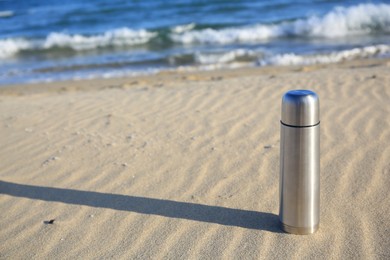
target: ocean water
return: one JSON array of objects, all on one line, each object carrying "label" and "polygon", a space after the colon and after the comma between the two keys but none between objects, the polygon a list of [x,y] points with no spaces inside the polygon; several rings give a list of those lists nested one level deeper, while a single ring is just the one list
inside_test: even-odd
[{"label": "ocean water", "polygon": [[190,70],[194,69],[207,70],[248,66],[294,65],[302,64],[331,63],[354,59],[390,57],[390,1],[328,1],[324,0],[310,1],[274,0],[276,1],[232,0],[135,0],[131,1],[107,0],[83,1],[74,0],[56,1],[22,0],[24,1],[0,0],[0,84],[53,81],[66,79],[103,78],[152,73],[162,70]]}]

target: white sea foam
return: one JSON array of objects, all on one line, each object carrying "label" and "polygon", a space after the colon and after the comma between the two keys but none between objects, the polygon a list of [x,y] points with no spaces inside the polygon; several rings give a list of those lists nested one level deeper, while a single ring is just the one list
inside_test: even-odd
[{"label": "white sea foam", "polygon": [[250,58],[251,57],[253,58],[257,55],[254,51],[242,49],[238,49],[230,51],[221,53],[201,53],[199,52],[195,54],[195,61],[200,64],[218,64],[227,63],[231,62],[236,61],[241,58],[242,60],[246,57]]},{"label": "white sea foam", "polygon": [[253,61],[257,59],[257,63],[262,66],[269,65],[301,65],[318,64],[335,63],[344,61],[357,59],[379,57],[383,55],[390,55],[390,45],[380,44],[382,45],[375,45],[355,48],[344,50],[318,54],[303,54],[289,53],[272,55],[271,53],[266,55],[263,51],[257,50],[258,51],[253,50],[239,49],[218,53],[195,53],[194,57],[197,64],[205,65],[239,63],[254,63]]},{"label": "white sea foam", "polygon": [[6,39],[0,39],[0,58],[6,58],[14,55],[21,51],[28,50],[44,50],[54,48],[69,48],[78,51],[82,50],[95,49],[100,47],[113,46],[127,46],[143,44],[151,40],[157,33],[148,31],[143,29],[139,30],[134,30],[127,28],[121,28],[104,32],[106,33],[101,34],[86,36],[85,35],[60,33],[54,32],[49,34],[46,38],[41,40],[37,39],[10,38]]},{"label": "white sea foam", "polygon": [[289,65],[303,65],[318,64],[335,63],[354,59],[376,57],[381,55],[390,54],[390,45],[375,45],[373,46],[368,46],[360,48],[356,48],[335,52],[328,53],[324,54],[310,55],[300,55],[292,53],[282,54],[268,57],[259,61],[259,65],[263,66],[266,65],[280,65],[284,66]]},{"label": "white sea foam", "polygon": [[321,18],[314,16],[306,20],[297,21],[294,25],[293,29],[293,34],[300,35],[304,35],[324,37],[332,38],[337,37],[352,35],[369,34],[378,31],[390,32],[390,5],[386,4],[380,4],[376,5],[372,4],[359,4],[361,5],[353,6],[348,8],[338,7]]},{"label": "white sea foam", "polygon": [[187,31],[180,33],[175,33],[171,35],[173,41],[185,44],[200,43],[211,44],[247,43],[263,41],[271,38],[286,37],[290,36],[297,37],[317,37],[332,38],[345,36],[370,34],[376,32],[381,32],[390,33],[390,4],[361,4],[350,7],[338,7],[321,17],[316,16],[312,16],[306,19],[297,20],[297,21],[271,25],[266,25],[262,24],[237,28],[228,28],[220,30],[211,29],[207,29],[196,31]]},{"label": "white sea foam", "polygon": [[239,42],[245,43],[256,42],[273,37],[275,37],[276,30],[272,28],[277,26],[270,26],[258,25],[256,26],[245,27],[239,28],[231,28],[220,30],[210,29],[206,29],[198,31],[190,31],[180,34],[172,34],[171,38],[173,41],[185,44],[199,43],[208,44],[218,44],[241,43]]},{"label": "white sea foam", "polygon": [[93,49],[101,47],[110,46],[123,46],[143,44],[147,42],[157,34],[146,30],[134,30],[127,28],[121,28],[108,31],[103,34],[89,36],[79,35],[78,34],[72,35],[67,34],[63,33],[52,33],[48,35],[42,46],[45,49],[56,47],[67,47],[76,50],[82,50]]},{"label": "white sea foam", "polygon": [[178,34],[188,31],[193,30],[191,29],[195,28],[196,24],[194,23],[188,23],[190,24],[185,24],[176,26],[170,29],[174,33],[178,33]]},{"label": "white sea foam", "polygon": [[19,38],[16,38],[12,39],[4,39],[0,40],[0,58],[6,58],[12,56],[16,54],[20,51],[22,50],[26,50],[32,48],[32,43],[24,39]]}]

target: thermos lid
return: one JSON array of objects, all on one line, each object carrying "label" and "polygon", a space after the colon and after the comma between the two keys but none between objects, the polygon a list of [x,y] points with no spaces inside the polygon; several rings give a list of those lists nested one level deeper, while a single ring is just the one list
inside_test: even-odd
[{"label": "thermos lid", "polygon": [[291,126],[296,126],[300,127],[311,126],[315,125],[319,123],[319,99],[316,93],[312,91],[308,90],[292,90],[285,93],[282,99],[282,103],[281,120],[283,124]]}]

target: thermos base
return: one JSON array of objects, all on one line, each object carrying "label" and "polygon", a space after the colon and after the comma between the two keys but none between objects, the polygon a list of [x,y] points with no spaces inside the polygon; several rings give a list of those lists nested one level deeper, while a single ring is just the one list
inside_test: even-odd
[{"label": "thermos base", "polygon": [[300,235],[307,235],[315,233],[319,228],[319,224],[316,225],[312,227],[295,227],[287,225],[281,222],[280,221],[281,229],[284,231],[288,233]]}]

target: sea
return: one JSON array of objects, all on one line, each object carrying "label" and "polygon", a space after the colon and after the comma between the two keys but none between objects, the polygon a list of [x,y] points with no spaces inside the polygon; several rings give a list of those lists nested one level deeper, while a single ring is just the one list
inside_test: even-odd
[{"label": "sea", "polygon": [[98,78],[107,78],[151,74],[164,70],[198,70],[231,69],[239,67],[301,65],[342,62],[347,60],[390,57],[390,1],[286,0],[261,1],[249,0],[134,0],[127,1],[109,0],[82,1],[78,0],[0,0],[0,85]]}]

